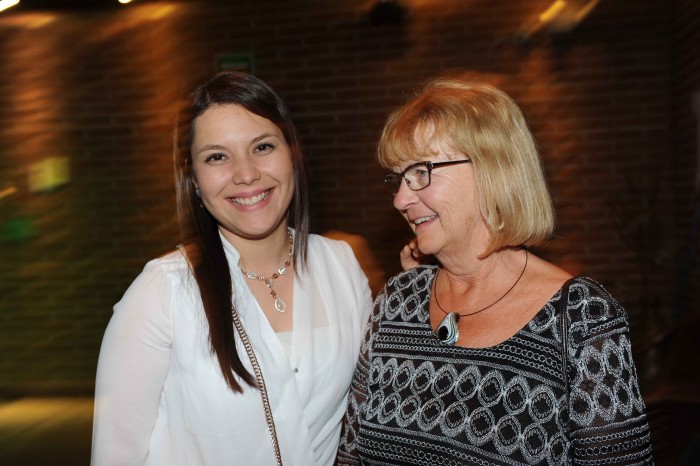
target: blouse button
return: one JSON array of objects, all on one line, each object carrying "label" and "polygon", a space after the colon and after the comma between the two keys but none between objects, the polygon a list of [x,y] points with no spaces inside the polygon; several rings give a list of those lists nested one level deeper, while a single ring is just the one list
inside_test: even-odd
[{"label": "blouse button", "polygon": [[295,367],[293,370],[295,374],[296,373],[298,372],[298,368]]}]

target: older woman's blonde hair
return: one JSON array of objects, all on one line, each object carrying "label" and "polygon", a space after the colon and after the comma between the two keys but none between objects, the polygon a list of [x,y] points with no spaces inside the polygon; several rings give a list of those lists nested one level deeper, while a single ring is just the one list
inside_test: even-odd
[{"label": "older woman's blonde hair", "polygon": [[391,169],[404,163],[425,160],[435,156],[428,148],[431,141],[438,139],[449,147],[451,153],[464,154],[472,160],[476,186],[480,201],[480,210],[491,232],[491,239],[483,255],[506,247],[533,246],[541,244],[550,237],[554,229],[554,214],[551,197],[547,188],[539,155],[532,135],[518,106],[508,95],[491,85],[446,78],[437,78],[427,83],[417,96],[391,114],[383,130],[378,149],[378,158],[382,166]]}]

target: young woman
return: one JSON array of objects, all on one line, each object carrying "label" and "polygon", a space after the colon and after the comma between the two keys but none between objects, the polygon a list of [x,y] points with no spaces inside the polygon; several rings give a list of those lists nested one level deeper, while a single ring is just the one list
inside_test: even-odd
[{"label": "young woman", "polygon": [[286,106],[268,86],[251,75],[224,71],[196,88],[184,104],[176,130],[175,161],[178,207],[185,242],[178,250],[149,262],[115,307],[102,344],[97,375],[92,461],[94,465],[138,464],[159,465],[333,465],[347,393],[372,301],[366,278],[347,244],[308,234],[308,197],[306,179],[298,138]]}]

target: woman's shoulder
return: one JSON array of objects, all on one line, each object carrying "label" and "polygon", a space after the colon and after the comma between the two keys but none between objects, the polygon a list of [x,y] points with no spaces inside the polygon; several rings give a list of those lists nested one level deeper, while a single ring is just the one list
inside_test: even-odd
[{"label": "woman's shoulder", "polygon": [[349,276],[360,275],[361,268],[352,248],[346,242],[339,240],[331,239],[315,234],[310,234],[308,238],[308,266],[317,273],[342,274]]},{"label": "woman's shoulder", "polygon": [[419,277],[427,276],[431,277],[437,272],[438,266],[436,265],[418,265],[418,266],[402,271],[392,276],[388,281],[399,281],[401,282]]},{"label": "woman's shoulder", "polygon": [[323,235],[315,234],[308,234],[308,242],[309,250],[322,249],[329,249],[338,251],[342,251],[350,248],[349,244],[345,240],[341,238],[332,237],[328,237]]},{"label": "woman's shoulder", "polygon": [[189,267],[188,261],[186,255],[186,248],[178,246],[177,248],[167,252],[149,261],[145,265],[144,270],[159,271],[165,273],[175,273],[188,271]]},{"label": "woman's shoulder", "polygon": [[169,283],[176,288],[183,286],[188,281],[191,275],[188,261],[182,249],[177,249],[166,252],[162,255],[148,261],[134,281],[134,283],[139,283],[152,284],[156,282],[164,283]]},{"label": "woman's shoulder", "polygon": [[578,276],[570,279],[561,287],[569,289],[567,298],[570,305],[573,304],[595,301],[604,301],[621,308],[617,301],[603,285],[594,279],[586,276]]},{"label": "woman's shoulder", "polygon": [[596,328],[607,327],[618,324],[627,326],[628,315],[623,307],[608,291],[601,283],[589,277],[583,276],[571,278],[562,288],[562,299],[566,299],[566,308],[571,321],[591,331]]},{"label": "woman's shoulder", "polygon": [[119,310],[144,311],[147,315],[153,309],[169,309],[169,303],[177,296],[180,303],[183,294],[191,291],[188,278],[188,267],[186,259],[180,251],[173,250],[147,262],[142,270],[126,290],[119,303],[115,304],[115,312]]},{"label": "woman's shoulder", "polygon": [[308,238],[308,250],[309,258],[313,260],[322,260],[326,262],[331,261],[335,262],[339,261],[345,265],[354,265],[358,263],[354,247],[343,239],[337,239],[315,234],[310,234]]},{"label": "woman's shoulder", "polygon": [[423,291],[430,288],[434,276],[438,268],[436,265],[420,265],[398,273],[388,280],[385,288],[387,293],[391,293],[399,291],[409,294],[415,292]]}]

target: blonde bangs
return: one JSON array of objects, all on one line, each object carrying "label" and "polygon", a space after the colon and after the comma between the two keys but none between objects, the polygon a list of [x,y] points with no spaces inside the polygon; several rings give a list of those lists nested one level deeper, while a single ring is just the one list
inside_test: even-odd
[{"label": "blonde bangs", "polygon": [[488,225],[491,235],[486,254],[505,247],[539,245],[551,236],[554,228],[554,211],[535,142],[522,113],[514,100],[502,91],[488,84],[438,78],[427,83],[416,97],[390,115],[383,131],[378,147],[378,159],[383,167],[391,169],[408,162],[420,161],[433,155],[426,150],[437,137],[442,147],[449,147],[448,156],[462,154],[472,160],[481,213]]},{"label": "blonde bangs", "polygon": [[[457,130],[460,118],[465,118],[466,116],[447,105],[442,104],[439,93],[433,93],[420,97],[394,112],[389,116],[378,145],[377,153],[380,164],[385,168],[395,167],[403,163],[422,160],[429,156],[435,156],[428,148],[435,137],[447,135],[451,136],[459,134]],[[462,148],[454,146],[453,149],[461,152]]]},{"label": "blonde bangs", "polygon": [[425,115],[417,111],[415,105],[409,105],[393,112],[389,117],[383,131],[378,145],[377,154],[379,163],[385,168],[390,168],[398,166],[406,162],[421,160],[425,154],[425,143],[415,136],[427,124]]}]

